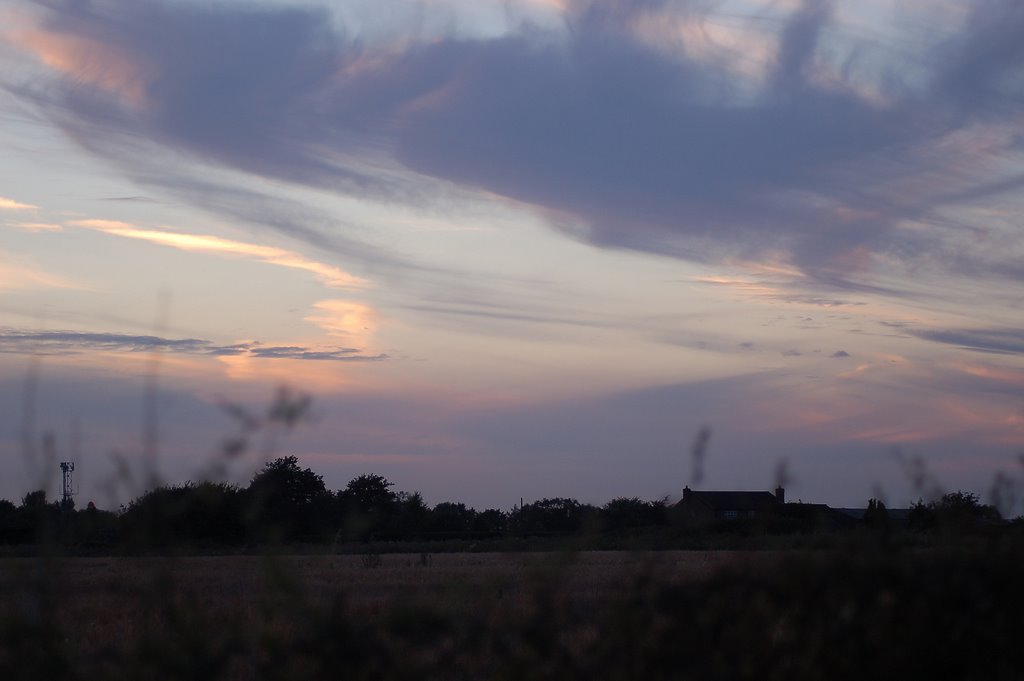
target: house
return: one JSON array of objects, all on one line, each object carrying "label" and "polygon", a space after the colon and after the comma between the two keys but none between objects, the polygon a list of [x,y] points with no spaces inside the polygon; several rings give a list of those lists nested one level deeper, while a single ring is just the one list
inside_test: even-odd
[{"label": "house", "polygon": [[783,487],[778,487],[774,494],[766,491],[696,491],[686,487],[683,492],[683,499],[675,506],[686,516],[695,520],[733,520],[758,518],[776,515],[785,504],[785,493]]}]

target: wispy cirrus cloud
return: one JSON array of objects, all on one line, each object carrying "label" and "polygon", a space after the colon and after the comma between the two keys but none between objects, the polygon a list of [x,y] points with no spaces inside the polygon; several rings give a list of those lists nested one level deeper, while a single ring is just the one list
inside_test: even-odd
[{"label": "wispy cirrus cloud", "polygon": [[[762,276],[730,275],[700,276],[690,280],[694,283],[705,286],[712,286],[730,290],[745,299],[757,300],[769,303],[791,303],[800,305],[826,308],[857,307],[867,305],[864,301],[851,298],[827,295],[814,291],[820,282],[810,281],[786,271],[772,272],[762,272]],[[896,291],[880,289],[854,285],[848,281],[846,294],[861,293],[879,293],[895,295]]]},{"label": "wispy cirrus cloud", "polygon": [[229,257],[246,257],[274,265],[301,270],[311,273],[324,285],[336,288],[362,288],[368,285],[368,281],[328,264],[309,259],[297,253],[279,248],[231,240],[211,235],[202,235],[166,230],[143,229],[124,222],[108,220],[87,219],[71,221],[70,225],[96,230],[111,235],[147,241],[181,250],[219,255]]},{"label": "wispy cirrus cloud", "polygon": [[0,251],[0,290],[22,290],[51,288],[62,289],[79,289],[83,286],[66,278],[48,271],[39,265],[32,259],[26,256],[13,254]]},{"label": "wispy cirrus cloud", "polygon": [[63,230],[63,226],[59,224],[39,222],[9,222],[5,225],[20,230],[30,232],[57,232]]},{"label": "wispy cirrus cloud", "polygon": [[0,197],[0,210],[21,211],[38,209],[38,206],[23,203],[4,197]]},{"label": "wispy cirrus cloud", "polygon": [[160,202],[150,197],[136,195],[134,196],[113,196],[100,198],[100,200],[108,202],[140,203],[147,203],[154,204]]},{"label": "wispy cirrus cloud", "polygon": [[980,329],[906,329],[907,333],[922,339],[955,346],[973,351],[1000,354],[1024,354],[1024,329],[1014,328],[984,328]]},{"label": "wispy cirrus cloud", "polygon": [[24,354],[63,355],[100,352],[165,352],[216,357],[245,357],[269,359],[286,359],[353,362],[372,362],[387,359],[384,354],[368,355],[356,348],[336,347],[314,347],[294,345],[267,345],[256,341],[228,344],[218,344],[208,340],[189,338],[166,338],[158,336],[97,332],[59,331],[41,331],[17,329],[0,329],[0,353]]},{"label": "wispy cirrus cloud", "polygon": [[70,32],[55,32],[22,28],[8,34],[8,38],[14,43],[32,52],[49,68],[62,73],[72,74],[86,85],[125,97],[137,104],[143,104],[143,90],[145,78],[145,62],[134,55],[118,48],[116,44],[106,44],[92,36]]}]

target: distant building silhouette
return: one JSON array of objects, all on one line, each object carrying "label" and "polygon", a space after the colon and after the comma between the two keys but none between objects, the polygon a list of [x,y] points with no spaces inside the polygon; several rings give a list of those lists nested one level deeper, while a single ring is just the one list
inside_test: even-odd
[{"label": "distant building silhouette", "polygon": [[785,502],[785,490],[781,487],[777,488],[774,494],[766,491],[692,491],[687,485],[683,492],[683,497],[676,507],[693,520],[728,520],[749,519],[777,515]]},{"label": "distant building silhouette", "polygon": [[766,491],[698,491],[684,488],[683,497],[675,507],[684,517],[695,522],[754,520],[772,520],[772,525],[781,528],[824,529],[835,530],[852,528],[861,522],[862,509],[859,516],[848,513],[853,509],[834,509],[825,504],[817,504],[798,502],[786,502],[784,488],[780,486],[775,489],[774,493]]}]

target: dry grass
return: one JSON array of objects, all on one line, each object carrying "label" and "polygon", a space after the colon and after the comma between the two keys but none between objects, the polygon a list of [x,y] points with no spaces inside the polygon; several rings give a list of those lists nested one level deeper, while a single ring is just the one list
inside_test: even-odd
[{"label": "dry grass", "polygon": [[343,594],[355,609],[369,612],[399,600],[425,600],[441,605],[474,607],[485,594],[507,595],[523,591],[541,580],[558,577],[563,595],[571,600],[602,601],[629,588],[639,575],[657,572],[660,579],[676,582],[705,579],[724,567],[767,567],[781,560],[785,552],[693,551],[638,553],[596,551],[571,554],[548,553],[384,554],[374,557],[378,564],[370,568],[364,555],[144,557],[69,557],[40,562],[37,558],[10,558],[0,560],[0,587],[5,594],[14,594],[27,583],[47,578],[70,622],[86,622],[99,618],[110,620],[112,614],[132,608],[133,597],[173,583],[175,590],[196,594],[204,605],[229,607],[238,613],[249,603],[285,587],[296,589],[311,597],[327,599]]},{"label": "dry grass", "polygon": [[1017,611],[1024,598],[1018,575],[1021,553],[922,554],[685,551],[652,553],[588,552],[573,554],[402,554],[334,556],[0,559],[0,678],[133,679],[303,679],[343,677],[361,679],[674,679],[678,678],[785,679],[923,678],[951,670],[957,678],[1011,679],[1024,663],[1018,643],[1024,633]]},{"label": "dry grass", "polygon": [[[657,573],[661,581],[676,583],[707,579],[721,567],[774,563],[779,555],[732,552],[679,552],[648,554],[589,552],[577,554],[384,554],[370,561],[361,555],[172,557],[39,558],[0,559],[0,615],[15,620],[41,621],[54,617],[60,638],[73,648],[73,658],[91,664],[129,657],[150,639],[171,641],[182,634],[181,627],[218,632],[259,632],[286,640],[302,634],[297,614],[344,601],[347,615],[371,623],[404,608],[428,609],[447,619],[485,618],[490,625],[499,626],[502,619],[530,617],[536,613],[538,591],[555,585],[558,600],[592,612],[627,593],[642,576]],[[563,642],[578,647],[598,633],[585,627]]]}]

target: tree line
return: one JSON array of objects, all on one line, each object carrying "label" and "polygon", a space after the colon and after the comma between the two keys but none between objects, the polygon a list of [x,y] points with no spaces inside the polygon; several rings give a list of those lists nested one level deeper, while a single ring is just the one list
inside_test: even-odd
[{"label": "tree line", "polygon": [[459,502],[444,502],[429,506],[419,492],[394,491],[394,483],[377,474],[363,474],[351,480],[342,490],[328,490],[320,474],[300,466],[296,456],[284,456],[265,464],[245,487],[220,482],[202,481],[156,487],[127,503],[117,513],[98,509],[91,502],[82,510],[58,501],[49,503],[43,489],[26,494],[20,506],[0,499],[0,544],[27,544],[54,541],[85,543],[165,546],[179,544],[220,545],[450,539],[483,539],[510,535],[571,535],[588,529],[621,530],[663,525],[667,520],[667,502],[620,498],[598,507],[565,498],[549,498],[507,510],[491,508],[480,511]]},{"label": "tree line", "polygon": [[[328,490],[321,475],[300,466],[296,456],[283,456],[265,464],[245,487],[208,481],[159,486],[144,493],[114,513],[96,508],[91,502],[83,510],[62,502],[48,502],[43,489],[26,494],[20,506],[0,499],[0,544],[62,543],[88,547],[243,546],[248,545],[461,539],[482,540],[503,537],[560,537],[584,534],[615,536],[693,530],[692,524],[665,500],[646,501],[635,498],[617,498],[599,507],[568,498],[547,498],[507,510],[491,508],[481,511],[457,502],[442,502],[430,507],[418,492],[395,491],[393,483],[378,474],[365,474],[352,479],[342,490]],[[981,504],[976,495],[956,491],[928,503],[920,501],[910,509],[908,530],[925,532],[940,529],[969,530],[1001,520],[995,508]],[[754,532],[780,534],[822,530],[820,519],[809,512],[814,506],[788,504],[778,515],[755,522],[725,521],[701,530],[722,533]],[[884,504],[871,499],[860,526],[883,535],[893,529]]]}]

